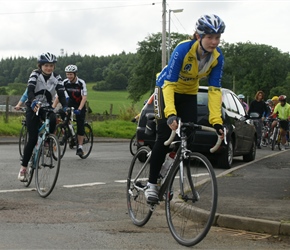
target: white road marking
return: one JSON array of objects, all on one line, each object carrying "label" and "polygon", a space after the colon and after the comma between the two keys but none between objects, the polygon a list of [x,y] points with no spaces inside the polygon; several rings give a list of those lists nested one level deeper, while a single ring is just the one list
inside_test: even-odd
[{"label": "white road marking", "polygon": [[32,188],[28,189],[20,189],[6,190],[0,190],[0,193],[17,192],[30,191],[36,191],[36,189],[35,188]]},{"label": "white road marking", "polygon": [[63,187],[67,188],[82,187],[87,186],[102,185],[107,183],[101,182],[96,182],[94,183],[86,183],[82,184],[68,185],[63,185]]}]

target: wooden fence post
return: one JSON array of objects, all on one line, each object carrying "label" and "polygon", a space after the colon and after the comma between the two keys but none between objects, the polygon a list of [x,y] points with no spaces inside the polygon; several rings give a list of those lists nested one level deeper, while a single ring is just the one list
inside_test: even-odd
[{"label": "wooden fence post", "polygon": [[8,123],[9,111],[9,97],[7,94],[6,101],[6,107],[5,118],[4,122],[7,123]]},{"label": "wooden fence post", "polygon": [[110,116],[111,117],[112,117],[113,109],[113,104],[110,104],[110,114],[109,112]]}]

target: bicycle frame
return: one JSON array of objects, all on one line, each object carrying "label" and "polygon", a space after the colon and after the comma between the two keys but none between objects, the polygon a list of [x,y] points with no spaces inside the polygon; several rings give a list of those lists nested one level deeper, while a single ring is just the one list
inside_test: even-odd
[{"label": "bicycle frame", "polygon": [[[35,170],[36,166],[36,163],[38,156],[41,145],[42,147],[42,142],[46,139],[47,135],[51,132],[49,132],[49,127],[50,121],[48,117],[47,118],[48,113],[46,113],[46,117],[45,121],[41,126],[38,131],[38,135],[39,134],[43,131],[43,132],[40,138],[41,138],[37,143],[35,147],[34,146],[33,155],[34,153],[33,164],[32,166]],[[39,113],[35,114],[38,115],[38,114]]]}]

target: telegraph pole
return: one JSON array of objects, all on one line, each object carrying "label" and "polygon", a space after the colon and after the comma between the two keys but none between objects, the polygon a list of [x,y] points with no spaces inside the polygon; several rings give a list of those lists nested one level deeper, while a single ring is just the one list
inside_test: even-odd
[{"label": "telegraph pole", "polygon": [[166,65],[166,0],[163,0],[162,5],[162,67],[163,69]]}]

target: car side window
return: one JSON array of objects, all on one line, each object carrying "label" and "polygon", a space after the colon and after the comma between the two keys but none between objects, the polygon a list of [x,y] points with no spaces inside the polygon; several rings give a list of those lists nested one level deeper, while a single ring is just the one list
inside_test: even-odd
[{"label": "car side window", "polygon": [[246,115],[245,110],[243,106],[239,100],[236,96],[233,96],[234,99],[238,108],[238,113],[239,111],[240,115],[245,116]]},{"label": "car side window", "polygon": [[228,110],[232,112],[239,113],[238,110],[238,109],[234,100],[231,94],[230,93],[226,93],[226,98],[228,102],[226,107],[227,109]]}]

